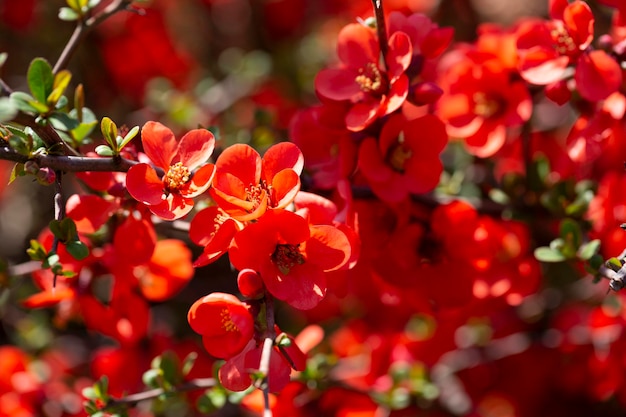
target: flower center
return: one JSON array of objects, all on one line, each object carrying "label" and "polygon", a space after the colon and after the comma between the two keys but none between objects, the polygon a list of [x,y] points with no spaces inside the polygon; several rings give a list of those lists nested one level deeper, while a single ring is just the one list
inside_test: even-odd
[{"label": "flower center", "polygon": [[294,266],[304,264],[305,258],[303,254],[299,251],[298,245],[284,244],[278,244],[275,249],[274,253],[272,255],[272,260],[281,272],[282,273],[287,275]]},{"label": "flower center", "polygon": [[406,146],[404,136],[404,132],[400,132],[397,139],[397,142],[389,148],[386,157],[386,161],[396,172],[404,173],[405,169],[406,162],[412,157],[413,153],[411,149]]},{"label": "flower center", "polygon": [[473,95],[474,105],[474,112],[475,114],[484,118],[488,118],[492,117],[500,111],[500,106],[499,101],[495,99],[482,92],[478,92]]},{"label": "flower center", "polygon": [[577,50],[577,46],[573,39],[568,32],[565,27],[561,25],[557,25],[552,29],[550,33],[553,41],[555,50],[561,55],[566,55],[570,56]]},{"label": "flower center", "polygon": [[265,197],[265,196],[269,197],[273,186],[267,186],[263,180],[261,183],[256,185],[251,185],[245,189],[246,197],[246,201],[253,202],[253,211],[259,206]]},{"label": "flower center", "polygon": [[386,87],[386,82],[377,66],[372,63],[368,63],[365,68],[359,68],[359,75],[354,79],[363,92],[378,95],[383,94]]},{"label": "flower center", "polygon": [[177,162],[177,163],[171,166],[166,174],[163,179],[164,185],[168,191],[175,191],[182,187],[186,183],[190,180],[191,173],[189,169],[181,162]]},{"label": "flower center", "polygon": [[232,318],[228,310],[224,308],[220,311],[221,325],[222,329],[226,331],[227,332],[235,332],[239,331],[238,327],[237,326],[232,320]]}]

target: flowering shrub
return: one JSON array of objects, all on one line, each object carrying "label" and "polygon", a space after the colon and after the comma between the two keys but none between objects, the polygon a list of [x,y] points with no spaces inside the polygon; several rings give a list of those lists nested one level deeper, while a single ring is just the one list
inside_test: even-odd
[{"label": "flowering shrub", "polygon": [[[34,1],[0,2],[0,266],[0,416],[154,416],[158,415],[369,416],[621,416],[626,403],[625,369],[626,201],[620,195],[626,176],[625,6],[619,1],[539,0],[544,12],[488,16],[480,2],[385,1],[223,0],[67,0],[60,8]],[[76,28],[70,37],[50,29],[56,18]],[[36,56],[45,40],[46,58]]]}]

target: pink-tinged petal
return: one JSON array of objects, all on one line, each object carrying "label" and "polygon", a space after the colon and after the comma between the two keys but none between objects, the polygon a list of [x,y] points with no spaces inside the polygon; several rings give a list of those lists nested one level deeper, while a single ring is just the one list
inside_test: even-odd
[{"label": "pink-tinged petal", "polygon": [[160,204],[149,206],[150,211],[157,216],[165,220],[176,220],[188,214],[193,208],[193,199],[185,198],[177,194],[170,194],[167,199],[163,200]]},{"label": "pink-tinged petal", "polygon": [[228,147],[221,153],[216,162],[217,178],[223,173],[229,173],[240,179],[245,186],[254,185],[258,184],[261,176],[262,162],[261,158],[257,151],[249,145],[243,144],[235,144]]},{"label": "pink-tinged petal", "polygon": [[481,128],[472,136],[466,138],[465,144],[468,151],[470,153],[481,158],[486,158],[491,156],[497,152],[504,144],[506,140],[506,128],[504,125],[496,124],[485,121]]},{"label": "pink-tinged petal", "polygon": [[350,241],[344,232],[333,226],[329,225],[310,226],[311,236],[306,243],[306,250],[307,262],[313,263],[320,267],[321,270],[326,272],[336,270],[342,267],[348,260],[351,254],[351,245]]},{"label": "pink-tinged petal", "polygon": [[405,101],[408,95],[409,86],[409,82],[408,77],[403,73],[393,84],[391,84],[387,99],[381,111],[381,116],[389,114],[400,108]]},{"label": "pink-tinged petal", "polygon": [[173,133],[170,129],[158,122],[150,121],[145,123],[141,131],[141,138],[144,150],[146,154],[155,165],[162,168],[167,172],[175,155],[177,150],[178,144]]},{"label": "pink-tinged petal", "polygon": [[304,166],[304,158],[302,153],[298,146],[290,142],[281,142],[270,147],[264,154],[262,162],[263,179],[265,179],[270,184],[275,174],[286,169],[291,169],[298,175],[300,175]]},{"label": "pink-tinged petal", "polygon": [[403,74],[410,65],[412,58],[412,49],[411,42],[407,34],[402,32],[395,32],[389,39],[388,43],[389,45],[388,52],[385,58],[387,66],[389,79],[394,79]]},{"label": "pink-tinged petal", "polygon": [[286,169],[279,172],[274,177],[272,183],[271,200],[272,198],[271,204],[273,208],[284,208],[292,202],[300,190],[300,177],[292,169]]},{"label": "pink-tinged petal", "polygon": [[162,201],[163,190],[164,188],[162,180],[158,177],[156,172],[150,165],[142,163],[132,166],[129,170],[126,176],[126,187],[128,191],[134,199],[148,205],[153,205],[160,204]]},{"label": "pink-tinged petal", "polygon": [[617,91],[622,81],[622,72],[618,63],[610,56],[605,52],[601,50],[596,50],[580,56],[577,63],[575,78],[577,88],[583,98],[592,101],[598,101],[607,97]]},{"label": "pink-tinged petal", "polygon": [[306,261],[291,268],[288,274],[283,274],[272,261],[266,261],[261,268],[261,275],[268,291],[275,297],[286,302],[296,309],[307,310],[314,308],[325,296],[327,288],[325,275],[319,267]]},{"label": "pink-tinged petal", "polygon": [[329,100],[340,101],[349,100],[362,92],[360,85],[357,83],[356,78],[359,74],[357,70],[346,68],[344,69],[324,69],[319,72],[315,78],[315,89],[318,95]]},{"label": "pink-tinged petal", "polygon": [[66,210],[67,216],[74,220],[78,232],[88,234],[93,233],[102,227],[108,220],[112,212],[117,208],[117,204],[112,201],[108,201],[96,195],[84,195],[74,194],[68,198],[66,205]]},{"label": "pink-tinged petal", "polygon": [[380,153],[376,139],[368,136],[361,144],[359,148],[358,161],[358,165],[360,170],[365,177],[371,181],[382,182],[388,181],[391,177],[392,171],[383,159],[383,157]]},{"label": "pink-tinged petal", "polygon": [[226,389],[237,392],[246,390],[253,383],[249,373],[246,370],[244,362],[246,354],[255,348],[256,344],[254,340],[251,340],[241,352],[227,361],[218,371],[218,376],[221,383]]},{"label": "pink-tinged petal", "polygon": [[363,68],[369,63],[378,63],[380,52],[377,39],[374,30],[357,23],[346,25],[338,35],[337,51],[339,59],[350,68]]},{"label": "pink-tinged petal", "polygon": [[215,139],[213,134],[209,131],[205,129],[196,129],[190,131],[183,136],[178,145],[178,151],[171,163],[181,162],[188,168],[193,171],[197,167],[206,162],[212,155],[215,145]]},{"label": "pink-tinged petal", "polygon": [[378,118],[381,110],[381,102],[372,99],[367,101],[360,102],[351,107],[345,118],[346,125],[346,129],[356,132],[363,130]]},{"label": "pink-tinged petal", "polygon": [[[275,345],[270,352],[268,379],[268,388],[269,392],[276,393],[280,392],[287,386],[290,381],[291,369],[290,365],[284,357],[280,353],[277,347]],[[262,353],[262,349],[260,346],[249,351],[246,355],[244,363],[246,370],[259,369],[260,367]]]},{"label": "pink-tinged petal", "polygon": [[568,32],[580,50],[584,50],[589,46],[593,39],[594,27],[594,17],[590,7],[584,1],[575,1],[569,4],[563,11],[563,20]]},{"label": "pink-tinged petal", "polygon": [[214,164],[206,164],[196,171],[193,174],[189,182],[184,187],[179,190],[180,194],[188,198],[195,197],[205,192],[210,187],[216,170]]},{"label": "pink-tinged petal", "polygon": [[520,70],[520,74],[524,80],[537,85],[546,85],[558,81],[564,76],[565,71],[570,59],[566,56],[556,56],[555,52],[542,48],[533,48],[520,56],[519,66]]}]

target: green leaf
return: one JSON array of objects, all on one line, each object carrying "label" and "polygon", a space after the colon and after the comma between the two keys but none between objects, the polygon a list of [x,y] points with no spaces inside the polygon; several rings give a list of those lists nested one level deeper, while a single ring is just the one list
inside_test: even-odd
[{"label": "green leaf", "polygon": [[8,53],[4,52],[0,53],[0,69],[3,66],[6,61],[8,57]]},{"label": "green leaf", "polygon": [[31,260],[38,261],[42,261],[46,259],[48,255],[46,250],[42,244],[33,238],[30,242],[30,246],[27,250],[27,254],[30,256]]},{"label": "green leaf", "polygon": [[579,248],[578,253],[578,258],[582,260],[589,260],[596,254],[597,254],[600,248],[601,242],[599,239],[596,239],[584,244]]},{"label": "green leaf", "polygon": [[547,247],[539,247],[534,250],[534,255],[537,260],[544,262],[552,263],[565,261],[566,257],[561,253],[551,248]]},{"label": "green leaf", "polygon": [[24,164],[20,163],[16,163],[12,169],[10,174],[10,178],[9,179],[8,184],[10,184],[19,176],[24,176],[25,174],[24,168]]},{"label": "green leaf", "polygon": [[29,88],[34,98],[41,103],[46,103],[47,98],[53,90],[54,78],[50,64],[44,58],[35,58],[30,64],[27,75],[27,80]]},{"label": "green leaf", "polygon": [[100,145],[95,148],[95,152],[99,155],[101,156],[110,157],[114,156],[114,152],[113,151],[108,145]]},{"label": "green leaf", "polygon": [[61,20],[66,21],[74,21],[78,20],[80,16],[77,12],[72,9],[68,7],[61,7],[58,14],[58,18]]},{"label": "green leaf", "polygon": [[62,241],[66,240],[65,239],[62,232],[60,222],[59,220],[54,219],[49,222],[49,228],[53,235],[58,239]]},{"label": "green leaf", "polygon": [[79,124],[78,126],[71,131],[74,140],[80,145],[89,135],[94,129],[97,124],[97,120],[92,122]]},{"label": "green leaf", "polygon": [[89,250],[87,246],[79,240],[69,241],[71,242],[66,243],[66,250],[74,259],[78,260],[82,260],[86,258],[89,254]]},{"label": "green leaf", "polygon": [[182,375],[185,376],[189,374],[189,373],[192,369],[198,356],[197,352],[191,352],[184,358],[182,366]]},{"label": "green leaf", "polygon": [[37,113],[38,109],[34,107],[29,103],[37,101],[30,95],[26,93],[22,92],[14,92],[9,97],[15,107],[19,110],[28,113]]},{"label": "green leaf", "polygon": [[93,400],[97,399],[98,397],[94,388],[90,386],[85,388],[81,391],[83,397]]},{"label": "green leaf", "polygon": [[79,126],[79,122],[74,118],[72,118],[69,114],[60,112],[53,112],[49,117],[53,125],[56,129],[65,130],[70,130],[74,129]]},{"label": "green leaf", "polygon": [[618,258],[614,257],[612,257],[605,262],[605,266],[610,269],[616,272],[620,270],[622,267],[622,263]]},{"label": "green leaf", "polygon": [[118,130],[116,125],[111,119],[107,117],[103,117],[101,123],[101,130],[105,140],[108,143],[112,150],[117,150],[117,142]]},{"label": "green leaf", "polygon": [[73,219],[69,217],[64,217],[60,222],[60,226],[63,233],[65,237],[65,241],[68,241],[77,239],[77,230],[76,225]]},{"label": "green leaf", "polygon": [[118,150],[122,150],[139,132],[139,128],[140,127],[136,126],[131,129],[119,143],[118,146]]},{"label": "green leaf", "polygon": [[16,103],[7,97],[0,97],[0,123],[4,123],[13,119],[17,113],[18,109]]},{"label": "green leaf", "polygon": [[143,383],[147,386],[153,388],[159,388],[161,385],[160,381],[161,381],[161,369],[150,369],[143,373],[142,379]]},{"label": "green leaf", "polygon": [[72,76],[71,72],[67,70],[60,70],[55,76],[54,74],[53,88],[52,92],[48,96],[46,102],[50,105],[54,105],[61,97],[65,91],[71,80]]}]

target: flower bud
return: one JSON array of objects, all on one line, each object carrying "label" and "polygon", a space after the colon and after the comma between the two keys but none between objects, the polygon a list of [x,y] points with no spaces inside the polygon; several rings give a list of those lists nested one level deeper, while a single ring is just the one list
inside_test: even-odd
[{"label": "flower bud", "polygon": [[56,176],[55,171],[48,167],[42,167],[44,168],[40,168],[36,174],[37,181],[41,184],[44,185],[50,185],[54,183],[56,179]]},{"label": "flower bud", "polygon": [[262,297],[264,293],[264,286],[263,281],[259,274],[255,271],[251,269],[244,269],[239,272],[237,281],[239,289],[242,295],[248,298],[253,299],[258,299]]},{"label": "flower bud", "polygon": [[32,160],[29,160],[24,163],[24,171],[29,174],[33,175],[37,175],[38,172],[40,168],[37,162]]}]

